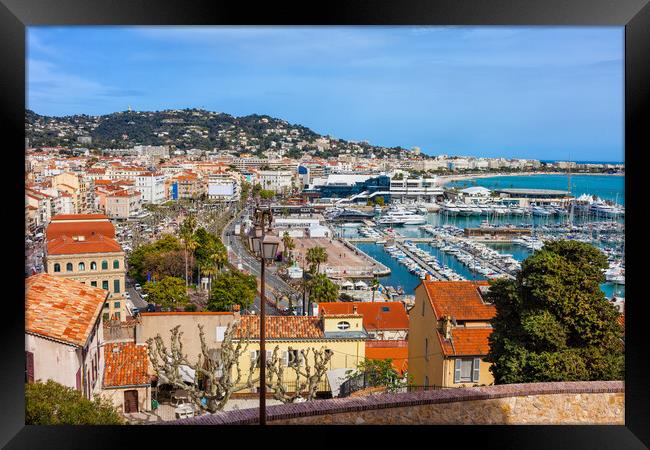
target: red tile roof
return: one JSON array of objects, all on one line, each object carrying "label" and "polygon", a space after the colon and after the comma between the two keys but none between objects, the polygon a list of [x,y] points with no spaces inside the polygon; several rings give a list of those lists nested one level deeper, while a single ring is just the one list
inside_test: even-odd
[{"label": "red tile roof", "polygon": [[164,316],[187,315],[233,315],[233,312],[213,312],[199,311],[193,312],[179,311],[161,312],[141,312],[140,315],[143,316]]},{"label": "red tile roof", "polygon": [[[266,316],[266,339],[320,339],[324,338],[324,333],[321,326],[321,321],[319,317],[307,316]],[[234,338],[241,338],[250,333],[251,339],[259,339],[260,319],[258,315],[248,315],[240,317],[242,318],[235,328]]]},{"label": "red tile roof", "polygon": [[114,253],[123,251],[120,245],[114,239],[105,237],[102,235],[91,236],[82,241],[78,241],[64,235],[59,238],[48,240],[47,245],[47,251],[48,255],[68,255],[75,254],[98,253]]},{"label": "red tile roof", "polygon": [[[366,341],[365,355],[366,359],[373,360],[379,360],[392,359],[391,366],[402,375],[408,370],[408,346],[399,345],[395,346],[388,346],[384,347],[370,346],[368,344],[374,341]],[[382,341],[388,344],[393,343],[392,341]],[[396,343],[406,342],[404,341],[394,341]]]},{"label": "red tile roof", "polygon": [[100,234],[108,238],[115,238],[115,228],[108,218],[108,217],[102,214],[91,214],[81,215],[58,215],[53,217],[46,230],[46,234],[48,241],[65,235],[69,237],[81,235],[88,237]]},{"label": "red tile roof", "polygon": [[[351,314],[356,305],[357,313],[363,316],[363,325],[366,330],[407,330],[409,327],[409,320],[404,305],[400,302],[334,302],[330,303],[319,303],[319,310],[324,314]],[[387,307],[388,311],[384,311]]]},{"label": "red tile roof", "polygon": [[458,320],[490,320],[495,314],[495,309],[494,305],[483,303],[482,298],[478,290],[478,286],[489,286],[488,281],[422,281],[435,315],[438,320],[447,314]]},{"label": "red tile roof", "polygon": [[146,345],[138,345],[132,342],[122,343],[107,343],[105,347],[105,365],[103,385],[105,388],[112,387],[143,385],[150,385],[151,376],[148,373],[148,354]]},{"label": "red tile roof", "polygon": [[443,339],[442,335],[438,332],[441,342],[444,356],[483,356],[487,355],[489,348],[488,338],[493,329],[488,327],[482,328],[474,328],[456,327],[452,329],[451,334],[453,343],[447,340]]},{"label": "red tile roof", "polygon": [[78,346],[84,346],[108,296],[108,291],[98,288],[85,285],[81,282],[47,274],[37,274],[26,279],[25,310],[25,328],[27,332],[62,341]]}]

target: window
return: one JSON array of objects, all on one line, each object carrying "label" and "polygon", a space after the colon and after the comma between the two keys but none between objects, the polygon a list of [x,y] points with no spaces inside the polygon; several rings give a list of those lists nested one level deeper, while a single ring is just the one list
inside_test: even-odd
[{"label": "window", "polygon": [[425,338],[424,352],[425,354],[425,360],[429,361],[428,346],[428,338]]},{"label": "window", "polygon": [[383,312],[389,312],[390,310],[390,308],[386,306],[383,306],[382,309]]},{"label": "window", "polygon": [[97,263],[94,261],[93,260],[90,264],[90,270],[97,270]]},{"label": "window", "polygon": [[109,313],[103,313],[102,318],[104,322],[108,322],[109,318]]},{"label": "window", "polygon": [[79,264],[78,262],[78,270],[81,271],[85,271],[85,264],[84,262],[80,262]]},{"label": "window", "polygon": [[120,308],[120,302],[118,301],[119,302],[114,302],[114,308]]},{"label": "window", "polygon": [[120,312],[116,312],[113,314],[113,318],[118,319],[116,320],[120,320]]},{"label": "window", "polygon": [[287,352],[287,366],[291,365],[298,364],[300,363],[302,359],[299,350],[291,350]]},{"label": "window", "polygon": [[337,328],[340,330],[346,330],[350,328],[350,323],[346,321],[342,321],[337,324]]},{"label": "window", "polygon": [[478,382],[480,375],[480,358],[455,358],[454,383],[473,382]]},{"label": "window", "polygon": [[97,281],[91,281],[91,286],[96,287],[97,287]]},{"label": "window", "polygon": [[108,290],[109,288],[108,284],[109,284],[107,280],[103,280],[102,283],[102,289]]},{"label": "window", "polygon": [[108,261],[104,260],[105,261],[102,261],[101,265],[101,269],[104,270],[108,270]]},{"label": "window", "polygon": [[429,380],[428,376],[425,376],[424,381],[424,386],[426,389],[429,385]]},{"label": "window", "polygon": [[118,280],[114,280],[114,291],[115,293],[119,293],[120,291],[120,281]]},{"label": "window", "polygon": [[67,263],[66,266],[66,271],[68,272],[72,272],[73,270],[73,264],[71,263]]},{"label": "window", "polygon": [[119,260],[114,260],[113,263],[113,269],[119,269]]},{"label": "window", "polygon": [[423,298],[422,305],[422,316],[426,315],[425,314],[425,302]]},{"label": "window", "polygon": [[61,267],[59,263],[55,263],[53,267],[54,272],[61,272]]},{"label": "window", "polygon": [[225,336],[225,332],[227,328],[226,326],[217,326],[216,329],[216,340],[217,342],[221,342],[223,341]]}]

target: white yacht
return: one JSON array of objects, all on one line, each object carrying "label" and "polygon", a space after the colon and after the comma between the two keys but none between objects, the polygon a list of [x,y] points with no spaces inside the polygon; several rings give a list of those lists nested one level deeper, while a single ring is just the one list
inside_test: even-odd
[{"label": "white yacht", "polygon": [[419,225],[426,224],[427,218],[425,216],[418,214],[402,209],[391,209],[382,216],[378,221],[379,224],[386,225]]}]

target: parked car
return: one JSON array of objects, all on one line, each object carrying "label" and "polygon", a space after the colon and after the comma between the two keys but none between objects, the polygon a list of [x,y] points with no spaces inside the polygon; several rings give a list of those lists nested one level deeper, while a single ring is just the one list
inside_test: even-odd
[{"label": "parked car", "polygon": [[137,291],[141,290],[141,285],[139,283],[135,283],[134,287]]}]

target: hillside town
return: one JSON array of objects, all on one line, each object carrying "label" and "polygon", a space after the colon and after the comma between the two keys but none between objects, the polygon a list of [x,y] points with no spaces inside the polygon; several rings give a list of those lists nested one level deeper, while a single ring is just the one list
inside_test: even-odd
[{"label": "hillside town", "polygon": [[[240,118],[198,110],[175,110],[158,113],[128,111],[107,116],[47,118],[28,111],[25,168],[26,382],[51,380],[79,391],[86,399],[103,398],[129,423],[151,423],[201,418],[218,412],[259,408],[261,368],[266,369],[265,405],[307,402],[387,392],[410,392],[494,385],[495,379],[488,356],[496,309],[489,295],[491,280],[515,280],[522,262],[489,246],[510,244],[533,253],[547,244],[569,238],[601,248],[606,282],[613,286],[624,285],[624,207],[620,203],[571,193],[570,177],[585,174],[622,174],[623,164],[556,162],[521,159],[433,156],[419,149],[386,148],[321,136],[306,128],[264,116]],[[461,188],[449,183],[510,174],[560,174],[570,178],[567,190],[469,187]],[[616,292],[606,297],[624,323],[624,295]],[[260,336],[261,316],[265,317],[265,336]]]}]

